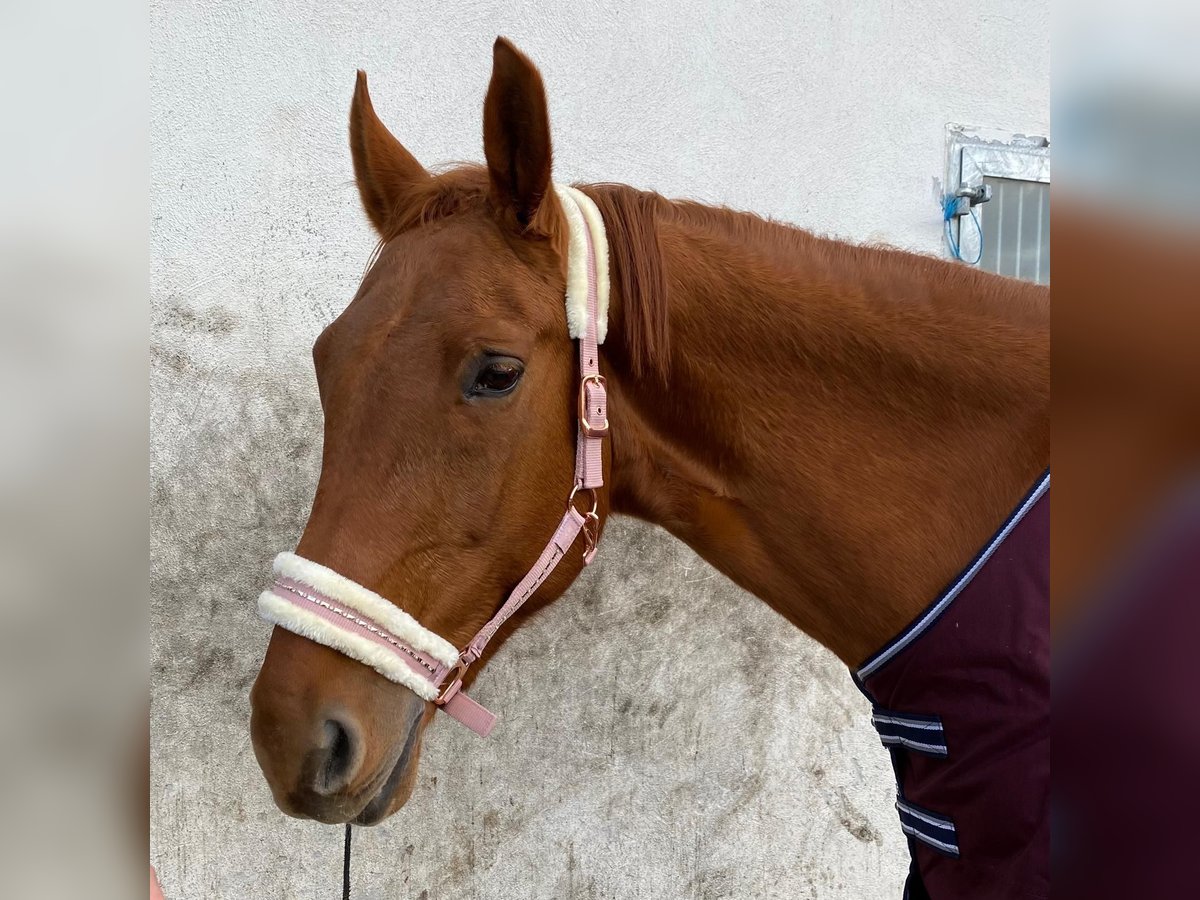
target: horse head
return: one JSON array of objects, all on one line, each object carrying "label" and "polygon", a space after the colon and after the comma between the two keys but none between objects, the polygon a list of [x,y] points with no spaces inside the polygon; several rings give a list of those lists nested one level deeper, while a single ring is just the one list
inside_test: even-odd
[{"label": "horse head", "polygon": [[[350,142],[357,184],[366,213],[380,237],[379,253],[348,308],[318,336],[312,349],[324,419],[324,457],[312,509],[296,553],[366,587],[460,648],[489,620],[530,567],[562,514],[575,463],[577,377],[564,314],[568,225],[552,184],[548,111],[541,76],[528,59],[502,38],[496,42],[483,122],[486,167],[464,166],[436,175],[427,171],[377,119],[360,71],[350,113]],[[413,791],[423,733],[435,704],[335,650],[276,626],[252,692],[251,729],[255,753],[282,811],[327,822],[376,823],[402,807]],[[560,595],[583,567],[580,547],[576,545],[538,591],[533,605],[542,606]]]}]

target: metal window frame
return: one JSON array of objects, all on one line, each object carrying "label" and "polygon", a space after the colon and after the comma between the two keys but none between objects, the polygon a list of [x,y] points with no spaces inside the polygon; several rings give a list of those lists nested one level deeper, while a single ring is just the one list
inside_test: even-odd
[{"label": "metal window frame", "polygon": [[[952,123],[946,126],[945,186],[948,195],[962,188],[981,188],[986,177],[1045,183],[1050,184],[1050,148],[1048,139],[1043,136],[1007,132]],[[950,223],[960,248],[961,257],[967,261],[982,258],[979,232],[970,221],[965,227],[963,222],[968,216],[960,216]]]}]

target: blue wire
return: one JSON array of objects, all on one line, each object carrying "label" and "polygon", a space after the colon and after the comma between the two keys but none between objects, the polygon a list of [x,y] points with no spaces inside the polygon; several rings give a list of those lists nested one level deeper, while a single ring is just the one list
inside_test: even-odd
[{"label": "blue wire", "polygon": [[982,228],[974,207],[970,207],[970,215],[975,225],[979,240],[979,247],[977,256],[972,262],[963,259],[959,242],[955,241],[952,230],[952,224],[958,198],[951,196],[945,196],[943,203],[943,215],[945,226],[945,234],[948,246],[955,259],[966,262],[970,265],[976,265],[981,261],[983,250]]}]

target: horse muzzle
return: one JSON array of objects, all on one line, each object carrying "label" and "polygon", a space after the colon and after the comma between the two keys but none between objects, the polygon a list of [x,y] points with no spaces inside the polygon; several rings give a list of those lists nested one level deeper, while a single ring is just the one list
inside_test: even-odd
[{"label": "horse muzzle", "polygon": [[274,632],[260,673],[251,694],[251,736],[255,753],[278,807],[287,814],[328,823],[355,822],[373,825],[404,802],[414,783],[420,742],[430,704],[413,693],[402,689],[339,653],[279,628]]}]

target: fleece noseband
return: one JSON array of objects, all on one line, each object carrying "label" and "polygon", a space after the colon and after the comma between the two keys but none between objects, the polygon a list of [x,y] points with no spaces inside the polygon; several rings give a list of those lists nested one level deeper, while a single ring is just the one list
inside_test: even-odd
[{"label": "fleece noseband", "polygon": [[[574,485],[567,498],[565,513],[540,557],[494,615],[461,651],[385,598],[326,567],[286,551],[274,561],[274,584],[258,598],[258,612],[268,622],[327,646],[361,662],[437,706],[481,736],[489,735],[497,718],[462,692],[462,680],[470,665],[479,659],[496,632],[542,585],[582,533],[585,542],[583,564],[593,561],[600,532],[596,490],[603,485],[602,442],[608,431],[606,387],[598,365],[598,346],[606,335],[609,294],[608,248],[602,217],[592,200],[572,187],[555,186],[569,229],[566,304],[569,335],[578,341],[580,372],[578,423]],[[574,502],[580,493],[587,493],[591,508],[581,514]]]}]

